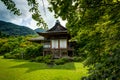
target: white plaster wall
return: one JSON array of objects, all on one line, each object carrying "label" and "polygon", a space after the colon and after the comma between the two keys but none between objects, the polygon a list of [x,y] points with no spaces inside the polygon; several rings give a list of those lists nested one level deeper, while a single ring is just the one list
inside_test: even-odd
[{"label": "white plaster wall", "polygon": [[52,43],[52,48],[58,48],[58,40],[53,40],[51,41]]},{"label": "white plaster wall", "polygon": [[60,39],[60,48],[67,48],[67,39]]},{"label": "white plaster wall", "polygon": [[44,48],[50,48],[50,45],[48,44],[44,44]]}]

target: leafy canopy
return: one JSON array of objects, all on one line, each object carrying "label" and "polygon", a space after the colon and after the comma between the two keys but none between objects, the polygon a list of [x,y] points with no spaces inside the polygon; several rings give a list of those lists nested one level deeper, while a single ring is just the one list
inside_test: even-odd
[{"label": "leafy canopy", "polygon": [[[79,52],[87,54],[86,65],[91,67],[90,68],[89,73],[88,80],[119,80],[120,78],[120,59],[119,61],[120,55],[120,31],[120,7],[120,0],[49,0],[49,3],[53,6],[49,7],[50,12],[51,11],[54,11],[55,13],[55,17],[56,17],[60,16],[63,19],[68,21],[67,26],[68,29],[73,38],[77,40],[77,42],[79,45]],[[32,18],[39,22],[39,23],[43,23],[43,19],[41,18],[40,13],[38,9],[38,5],[37,0],[26,0],[28,1],[28,5],[31,6],[30,12],[32,12]],[[7,6],[10,11],[14,12],[14,14],[20,14],[19,9],[16,9],[15,6],[14,2],[11,0],[0,0]],[[12,5],[13,7],[10,6]],[[7,1],[7,5],[6,3]]]},{"label": "leafy canopy", "polygon": [[57,17],[59,16],[68,21],[67,26],[67,27],[69,31],[73,37],[73,39],[76,39],[78,44],[79,44],[79,53],[83,53],[87,54],[85,65],[89,66],[90,68],[89,73],[88,80],[119,80],[120,78],[120,59],[119,61],[120,55],[120,32],[120,9],[120,0],[51,0],[50,2],[52,6],[48,8],[50,9],[50,10],[55,12],[55,16]]}]

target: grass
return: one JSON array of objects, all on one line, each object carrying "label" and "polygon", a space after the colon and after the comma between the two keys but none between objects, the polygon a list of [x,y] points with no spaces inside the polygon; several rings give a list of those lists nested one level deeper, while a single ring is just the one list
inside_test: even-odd
[{"label": "grass", "polygon": [[80,80],[81,77],[87,75],[87,69],[83,67],[83,64],[81,63],[73,63],[73,62],[62,65],[49,66],[43,63],[27,62],[29,61],[21,60],[7,59],[3,59],[2,55],[1,57],[0,55],[0,80]]}]

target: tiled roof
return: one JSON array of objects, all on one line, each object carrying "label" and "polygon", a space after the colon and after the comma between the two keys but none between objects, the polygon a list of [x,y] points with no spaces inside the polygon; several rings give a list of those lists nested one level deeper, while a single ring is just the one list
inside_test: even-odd
[{"label": "tiled roof", "polygon": [[58,32],[67,31],[67,29],[61,25],[59,21],[57,19],[56,24],[50,29],[46,31],[49,32]]},{"label": "tiled roof", "polygon": [[38,37],[29,39],[32,40],[34,41],[35,39],[36,41],[39,40],[44,40],[44,37],[40,36]]}]

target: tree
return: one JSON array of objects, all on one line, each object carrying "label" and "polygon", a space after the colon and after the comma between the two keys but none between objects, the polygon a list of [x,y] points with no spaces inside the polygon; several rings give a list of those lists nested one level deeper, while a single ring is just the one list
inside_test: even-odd
[{"label": "tree", "polygon": [[[67,27],[72,37],[77,40],[77,42],[79,45],[79,51],[84,53],[87,54],[86,61],[85,65],[90,67],[89,72],[89,76],[86,77],[87,80],[119,80],[120,78],[120,59],[119,61],[120,55],[120,31],[120,25],[119,27],[120,21],[120,1],[118,0],[50,0],[49,3],[53,6],[49,7],[50,12],[51,11],[54,11],[55,13],[55,17],[56,17],[60,16],[63,19],[68,21],[67,23]],[[32,18],[39,22],[42,22],[40,17],[41,17],[39,12],[38,9],[38,5],[37,0],[26,0],[28,1],[28,5],[31,6],[30,12],[34,13],[33,14]],[[3,2],[7,2],[6,6],[11,6],[8,2],[13,0],[5,0],[7,1],[1,0]],[[11,8],[7,8],[15,13],[16,9],[12,10],[15,6],[13,6],[11,10]],[[19,12],[18,8],[17,11],[18,12]],[[12,3],[14,2],[9,2]]]},{"label": "tree", "polygon": [[50,2],[52,6],[48,8],[50,9],[50,10],[55,12],[55,16],[57,17],[59,16],[68,21],[67,26],[68,29],[74,39],[76,39],[79,45],[79,51],[83,53],[87,54],[86,62],[85,65],[90,67],[89,72],[89,76],[85,79],[90,80],[119,80],[120,78],[120,59],[119,61],[120,55],[120,32],[120,25],[119,27],[120,21],[120,8],[119,10],[120,5],[120,1],[118,0],[51,0]]},{"label": "tree", "polygon": [[[28,6],[32,7],[29,9],[29,13],[30,11],[32,13],[32,17],[36,22],[37,20],[37,25],[41,27],[46,29],[47,27],[47,25],[44,21],[40,14],[40,12],[38,8],[39,2],[38,4],[37,0],[27,0],[28,4]],[[16,5],[13,0],[1,0],[5,5],[7,8],[9,10],[15,14],[16,15],[20,16],[22,13],[21,14],[20,9],[16,8]],[[43,4],[44,4],[44,3],[43,2]]]}]

